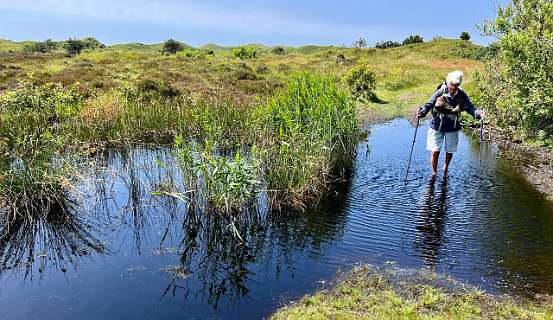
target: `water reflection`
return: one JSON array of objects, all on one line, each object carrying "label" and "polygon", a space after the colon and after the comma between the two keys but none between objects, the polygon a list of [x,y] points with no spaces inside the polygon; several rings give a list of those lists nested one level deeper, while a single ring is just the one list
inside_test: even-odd
[{"label": "water reflection", "polygon": [[[258,204],[249,210],[237,213],[241,216],[204,212],[168,194],[184,192],[182,175],[170,149],[148,149],[132,148],[108,151],[98,156],[89,174],[92,178],[85,189],[90,198],[82,207],[104,226],[112,248],[118,254],[132,252],[137,255],[147,257],[151,254],[168,258],[172,262],[160,268],[166,271],[168,282],[160,292],[160,303],[180,301],[181,304],[207,304],[216,309],[239,305],[245,299],[252,298],[252,290],[260,291],[258,284],[261,268],[272,271],[277,279],[284,270],[293,276],[294,268],[302,254],[318,255],[343,234],[346,223],[344,205],[350,183],[342,183],[335,190],[335,196],[303,212],[271,212],[266,206],[266,199],[260,195]],[[152,196],[152,192],[159,190],[170,191],[163,195]]]},{"label": "water reflection", "polygon": [[[223,301],[226,308],[238,305],[245,298],[250,298],[250,291],[259,277],[259,265],[265,265],[274,272],[274,277],[278,279],[280,272],[284,270],[293,273],[293,266],[298,262],[294,254],[305,250],[318,253],[344,232],[345,220],[339,213],[320,208],[325,204],[318,208],[314,208],[306,212],[281,213],[275,212],[250,212],[239,218],[217,215],[207,215],[190,210],[185,216],[183,222],[183,239],[179,247],[179,261],[178,270],[187,270],[191,275],[183,279],[173,275],[161,298],[182,298],[184,304],[191,298],[208,304],[217,309]],[[324,223],[323,216],[338,223]],[[235,232],[230,232],[230,228],[235,228]]]},{"label": "water reflection", "polygon": [[25,279],[33,279],[36,270],[42,278],[47,270],[52,269],[56,271],[66,272],[69,265],[75,268],[82,259],[93,254],[102,254],[106,252],[103,244],[98,240],[94,234],[95,227],[94,222],[87,219],[80,215],[63,210],[57,211],[53,210],[47,213],[38,214],[32,217],[16,215],[0,215],[0,273],[4,274],[9,271],[17,273],[22,272]]},{"label": "water reflection", "polygon": [[416,237],[416,248],[420,253],[424,261],[424,265],[428,268],[434,269],[439,260],[440,248],[443,246],[445,222],[448,210],[448,178],[445,174],[439,185],[439,189],[437,195],[435,185],[437,180],[436,176],[431,177],[428,182],[420,206],[416,229],[418,233]]},{"label": "water reflection", "polygon": [[[552,292],[553,206],[538,196],[531,187],[521,183],[517,170],[503,165],[497,150],[488,150],[486,145],[467,142],[461,134],[460,149],[453,164],[460,169],[451,171],[449,179],[427,179],[427,152],[414,153],[412,178],[408,188],[397,180],[408,156],[398,157],[398,150],[408,150],[413,133],[409,123],[399,120],[374,129],[370,139],[371,153],[366,155],[366,144],[360,146],[353,178],[347,180],[353,187],[304,212],[269,212],[263,204],[237,218],[191,210],[186,203],[169,194],[184,191],[182,175],[170,150],[138,148],[108,151],[91,159],[86,181],[78,190],[86,195],[78,211],[86,214],[72,216],[68,221],[69,227],[59,221],[48,222],[55,236],[43,237],[35,236],[34,257],[38,251],[61,251],[45,247],[74,242],[76,248],[88,248],[86,257],[101,255],[106,259],[86,259],[79,270],[70,276],[52,274],[39,285],[29,282],[24,288],[11,277],[1,277],[0,308],[8,319],[33,319],[20,315],[23,309],[48,318],[86,318],[92,305],[103,305],[94,312],[95,318],[157,318],[161,319],[192,318],[263,318],[283,302],[295,299],[318,288],[318,280],[332,278],[338,268],[347,269],[359,260],[377,264],[395,260],[403,267],[420,267],[421,256],[426,267],[448,271],[454,277],[481,285],[490,292],[505,287],[509,291]],[[13,249],[33,236],[19,236],[15,230],[24,229],[36,234],[48,227],[12,226],[0,242],[0,258],[5,261],[28,249]],[[23,263],[12,263],[12,269],[3,271],[3,275],[9,274]],[[53,289],[65,300],[50,300]],[[152,196],[157,189],[168,191],[164,196]],[[425,141],[419,140],[416,149],[423,150]],[[107,249],[97,250],[96,243],[101,243]],[[19,254],[19,260],[26,262],[28,256]],[[65,255],[62,261],[79,258]],[[38,258],[32,260],[39,269]],[[122,310],[121,305],[133,305]]]}]

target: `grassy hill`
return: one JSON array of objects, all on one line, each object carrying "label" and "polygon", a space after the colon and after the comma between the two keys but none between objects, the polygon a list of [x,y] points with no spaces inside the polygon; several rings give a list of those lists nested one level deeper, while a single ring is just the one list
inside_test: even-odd
[{"label": "grassy hill", "polygon": [[456,69],[463,70],[467,76],[466,85],[470,86],[470,78],[474,69],[481,65],[478,60],[463,58],[475,56],[482,48],[465,41],[442,39],[424,43],[387,49],[358,49],[328,46],[285,47],[285,55],[275,54],[270,47],[258,44],[251,44],[258,49],[257,58],[242,60],[234,57],[231,48],[208,43],[200,48],[214,50],[214,55],[195,57],[162,56],[160,52],[163,44],[148,44],[134,43],[113,45],[101,50],[88,51],[74,57],[68,57],[62,54],[53,54],[25,56],[19,53],[7,53],[7,50],[20,51],[24,44],[0,39],[0,50],[5,52],[0,59],[0,91],[17,86],[18,81],[32,78],[39,82],[60,82],[67,86],[77,83],[87,92],[112,90],[127,82],[141,81],[147,79],[163,82],[178,90],[191,94],[210,95],[222,89],[226,95],[248,100],[271,93],[274,89],[282,87],[292,71],[306,69],[331,74],[337,81],[351,68],[363,61],[373,68],[377,76],[377,96],[386,103],[371,104],[365,109],[372,110],[378,109],[397,113],[424,102],[449,71]]},{"label": "grassy hill", "polygon": [[31,44],[33,42],[31,41],[15,42],[10,40],[2,39],[0,39],[0,52],[17,52],[22,51],[23,47],[27,44]]}]

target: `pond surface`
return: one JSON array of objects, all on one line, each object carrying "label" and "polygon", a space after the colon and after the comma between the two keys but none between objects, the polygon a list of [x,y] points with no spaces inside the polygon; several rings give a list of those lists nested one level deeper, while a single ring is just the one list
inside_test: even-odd
[{"label": "pond surface", "polygon": [[105,319],[263,318],[279,306],[323,286],[339,269],[348,270],[354,263],[393,264],[403,268],[430,268],[491,291],[528,295],[553,292],[553,205],[533,189],[496,147],[487,143],[480,144],[462,134],[458,153],[454,157],[449,176],[431,179],[425,142],[427,126],[420,128],[407,183],[404,177],[414,129],[405,118],[372,127],[368,140],[359,144],[353,175],[344,191],[303,213],[268,214],[261,199],[256,211],[234,224],[242,240],[233,233],[228,220],[189,212],[177,198],[150,194],[168,185],[177,186],[181,180],[170,151],[161,149],[139,149],[111,151],[91,162],[79,191],[80,212],[62,222],[42,220],[19,224],[0,236],[0,319]]}]

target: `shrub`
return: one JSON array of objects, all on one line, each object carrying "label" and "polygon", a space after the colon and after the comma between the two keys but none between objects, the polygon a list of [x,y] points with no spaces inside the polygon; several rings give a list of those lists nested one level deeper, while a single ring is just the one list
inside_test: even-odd
[{"label": "shrub", "polygon": [[84,44],[81,40],[69,38],[69,39],[64,42],[63,46],[67,53],[72,55],[76,55],[80,53],[84,48]]},{"label": "shrub", "polygon": [[82,44],[83,42],[84,49],[94,50],[95,49],[102,49],[106,47],[105,45],[100,42],[96,39],[92,37],[88,37],[81,39]]},{"label": "shrub", "polygon": [[176,57],[182,58],[185,57],[199,57],[203,56],[202,52],[200,50],[188,49],[183,49],[183,50],[176,52]]},{"label": "shrub", "polygon": [[413,44],[425,42],[424,41],[422,37],[423,36],[417,35],[411,35],[405,39],[402,43],[403,46]]},{"label": "shrub", "polygon": [[376,77],[374,72],[365,64],[361,64],[353,68],[343,77],[342,81],[348,89],[350,93],[354,98],[359,99],[371,100],[374,96],[374,90],[376,87]]},{"label": "shrub", "polygon": [[29,45],[25,45],[23,48],[23,52],[28,53],[48,53],[52,52],[53,49],[57,47],[57,44],[50,39],[48,39],[43,42],[36,42]]},{"label": "shrub", "polygon": [[282,55],[286,54],[285,48],[281,46],[277,46],[272,49],[272,52],[277,55]]},{"label": "shrub", "polygon": [[[197,144],[185,144],[183,137],[177,137],[176,144],[179,163],[184,173],[186,190],[195,190],[193,202],[201,209],[208,209],[220,211],[226,213],[242,209],[252,202],[258,192],[257,188],[261,183],[261,162],[257,150],[254,146],[249,153],[245,155],[238,151],[231,156],[226,156],[219,153],[213,141],[207,140]],[[201,203],[203,199],[207,203]]]},{"label": "shrub", "polygon": [[233,49],[233,52],[234,56],[238,58],[243,60],[246,59],[250,59],[255,58],[257,54],[257,50],[255,47],[247,46],[241,46]]},{"label": "shrub", "polygon": [[156,80],[152,79],[143,79],[138,81],[132,85],[123,87],[123,91],[126,98],[130,101],[140,101],[144,102],[149,101],[160,99],[165,100],[174,98],[180,95],[180,91],[173,87],[165,81]]},{"label": "shrub", "polygon": [[469,32],[468,32],[465,31],[460,34],[460,39],[465,41],[469,41],[471,37]]},{"label": "shrub", "polygon": [[475,100],[488,109],[491,119],[499,126],[507,129],[511,132],[529,140],[538,140],[549,144],[553,144],[553,63],[553,8],[550,1],[544,0],[514,0],[498,10],[498,15],[495,20],[489,21],[483,25],[483,31],[488,35],[494,35],[499,39],[497,43],[497,54],[489,59],[483,72],[479,72],[475,77],[475,83],[476,91]]},{"label": "shrub", "polygon": [[401,46],[401,44],[397,42],[391,41],[382,41],[384,42],[380,42],[376,43],[375,48],[382,49],[392,48]]},{"label": "shrub", "polygon": [[169,39],[165,41],[163,45],[162,52],[164,54],[175,54],[178,52],[183,50],[184,49],[183,44],[173,39]]}]

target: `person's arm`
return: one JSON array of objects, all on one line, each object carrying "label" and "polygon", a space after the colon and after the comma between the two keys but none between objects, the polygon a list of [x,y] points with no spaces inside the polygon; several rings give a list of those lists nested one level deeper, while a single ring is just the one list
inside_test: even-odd
[{"label": "person's arm", "polygon": [[467,108],[466,111],[472,116],[476,119],[480,119],[482,114],[481,115],[481,111],[476,108],[473,104],[469,96],[464,91],[463,93],[465,96],[466,100],[466,104]]},{"label": "person's arm", "polygon": [[438,98],[441,95],[441,91],[443,90],[437,90],[430,98],[428,102],[422,106],[418,113],[418,116],[421,117],[425,117],[430,110],[434,107]]}]

